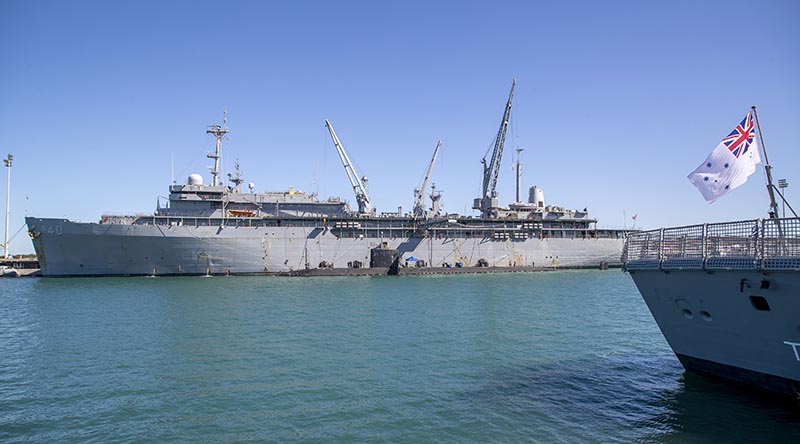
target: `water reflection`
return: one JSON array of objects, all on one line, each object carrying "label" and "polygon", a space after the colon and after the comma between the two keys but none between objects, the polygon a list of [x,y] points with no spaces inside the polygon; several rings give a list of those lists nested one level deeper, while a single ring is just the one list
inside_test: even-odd
[{"label": "water reflection", "polygon": [[794,400],[753,391],[685,372],[673,355],[661,354],[656,356],[638,355],[614,355],[584,360],[564,361],[520,367],[498,368],[485,377],[486,384],[476,390],[460,394],[457,401],[471,404],[475,408],[501,416],[526,415],[524,423],[529,425],[529,433],[535,441],[549,442],[576,439],[582,442],[674,442],[678,443],[731,442],[800,442],[800,406]]}]

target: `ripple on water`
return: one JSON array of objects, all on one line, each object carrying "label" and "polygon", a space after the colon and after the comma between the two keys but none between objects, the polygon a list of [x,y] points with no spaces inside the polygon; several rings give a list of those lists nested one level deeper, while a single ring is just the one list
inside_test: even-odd
[{"label": "ripple on water", "polygon": [[800,419],[795,406],[684,373],[663,339],[628,276],[617,272],[584,271],[510,275],[281,279],[273,278],[43,279],[0,280],[0,442],[390,442],[397,443],[508,442],[799,442]]}]

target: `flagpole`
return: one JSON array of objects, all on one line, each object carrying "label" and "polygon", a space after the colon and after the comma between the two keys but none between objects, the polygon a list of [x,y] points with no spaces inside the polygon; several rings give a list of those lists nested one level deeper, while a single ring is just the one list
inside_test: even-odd
[{"label": "flagpole", "polygon": [[771,171],[771,166],[769,162],[767,152],[765,146],[763,137],[757,112],[757,106],[752,104],[751,108],[754,114],[761,144],[764,155],[765,165],[765,170],[768,182],[767,186],[770,199],[770,210],[769,214],[770,218],[778,218],[778,208],[774,194],[774,188]]}]

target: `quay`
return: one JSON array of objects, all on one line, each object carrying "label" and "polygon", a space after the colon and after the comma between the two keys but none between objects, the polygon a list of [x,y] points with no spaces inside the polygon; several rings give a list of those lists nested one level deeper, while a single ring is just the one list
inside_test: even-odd
[{"label": "quay", "polygon": [[[506,273],[524,273],[566,270],[620,268],[620,266],[602,263],[597,266],[489,266],[441,267],[381,267],[359,268],[317,268],[257,273],[209,273],[209,276],[246,275],[309,277],[354,276],[406,276],[439,275],[483,274]],[[5,260],[0,258],[0,277],[42,277],[36,257],[25,257]],[[197,276],[184,274],[179,275],[171,274],[164,274],[159,276]],[[118,275],[122,276],[133,276],[131,275]]]},{"label": "quay", "polygon": [[18,255],[17,257],[7,258],[9,259],[0,258],[0,277],[28,277],[41,276],[38,260],[35,255]]},{"label": "quay", "polygon": [[596,266],[504,266],[490,266],[480,267],[476,266],[456,267],[383,267],[361,268],[321,268],[294,270],[282,272],[266,273],[275,276],[302,276],[306,277],[317,276],[374,276],[389,275],[404,276],[437,275],[481,274],[496,273],[514,273],[543,272],[564,270],[597,269],[619,268],[619,266],[610,266],[604,262]]}]

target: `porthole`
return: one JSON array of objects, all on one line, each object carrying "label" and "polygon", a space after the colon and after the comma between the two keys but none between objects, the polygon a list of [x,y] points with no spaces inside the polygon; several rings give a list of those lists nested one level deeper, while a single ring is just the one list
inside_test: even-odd
[{"label": "porthole", "polygon": [[767,300],[761,296],[753,295],[749,298],[752,305],[756,310],[763,311],[769,311],[771,310]]}]

